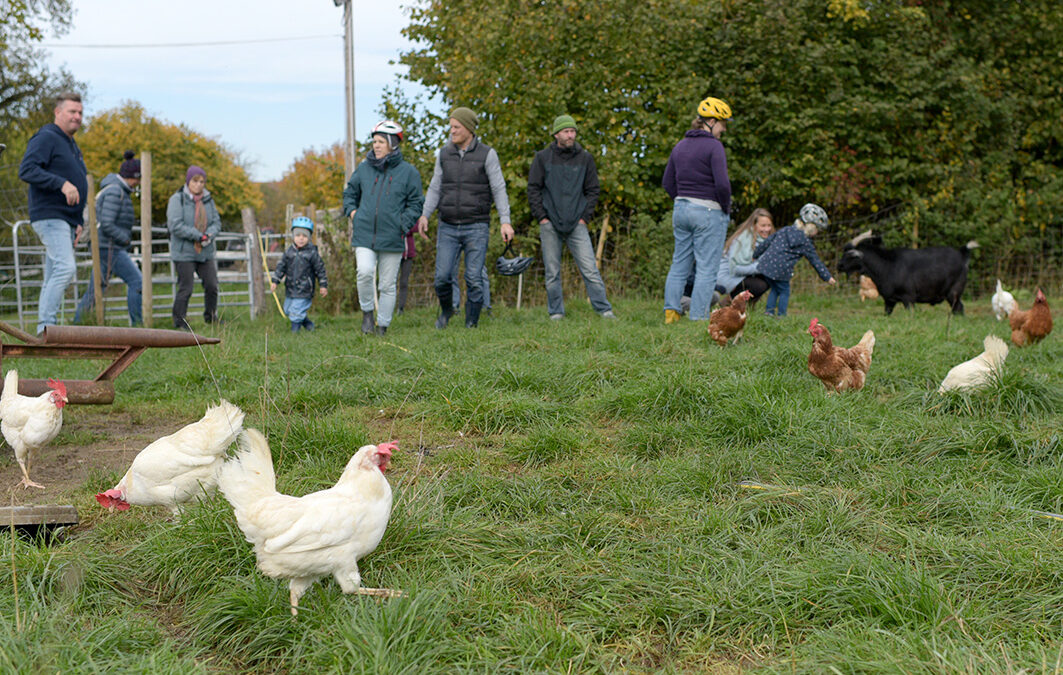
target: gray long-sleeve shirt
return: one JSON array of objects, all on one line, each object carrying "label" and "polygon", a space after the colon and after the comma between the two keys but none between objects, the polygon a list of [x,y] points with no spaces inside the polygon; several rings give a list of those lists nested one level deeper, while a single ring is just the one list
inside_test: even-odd
[{"label": "gray long-sleeve shirt", "polygon": [[[502,172],[499,157],[492,147],[488,152],[484,166],[488,179],[499,218],[501,224],[511,224],[510,210],[505,181]],[[437,151],[433,174],[426,194],[422,214],[427,219],[437,208],[440,198],[442,171],[438,152]],[[459,153],[464,157],[465,150],[459,148]]]}]

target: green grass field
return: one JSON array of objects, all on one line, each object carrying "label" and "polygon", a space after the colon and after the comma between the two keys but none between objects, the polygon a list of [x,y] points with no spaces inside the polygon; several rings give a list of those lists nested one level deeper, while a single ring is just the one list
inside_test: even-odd
[{"label": "green grass field", "polygon": [[[933,392],[950,367],[979,353],[987,332],[1008,338],[1007,326],[992,319],[987,299],[968,302],[968,316],[948,320],[942,306],[883,316],[882,305],[834,295],[795,295],[786,320],[752,314],[743,343],[723,350],[708,340],[704,324],[663,325],[659,301],[619,301],[616,322],[601,321],[579,298],[569,298],[568,319],[551,323],[543,307],[497,310],[476,329],[432,329],[433,310],[420,308],[396,319],[386,339],[361,337],[358,318],[320,318],[315,334],[290,335],[282,318],[232,321],[222,328],[223,345],[197,350],[150,350],[119,379],[115,410],[190,423],[220,394],[247,410],[246,425],[263,429],[272,443],[280,490],[297,495],[330,486],[358,446],[393,439],[401,444],[389,476],[396,500],[384,541],[360,566],[364,585],[404,589],[407,598],[387,601],[344,595],[330,578],[312,587],[291,617],[286,583],[262,576],[226,502],[219,496],[173,520],[163,508],[104,513],[92,498],[120,477],[104,472],[72,496],[83,523],[61,543],[4,538],[0,565],[0,669],[6,672],[196,673],[657,672],[1060,672],[1063,667],[1063,521],[1037,512],[1063,513],[1063,350],[1058,334],[1031,348],[1011,350],[1003,378],[984,393],[939,396]],[[878,341],[867,385],[861,392],[830,396],[806,370],[811,316],[830,328],[836,344],[849,346],[871,327]],[[63,364],[24,361],[25,376],[91,377],[97,364]],[[71,428],[110,409],[67,408]]]}]

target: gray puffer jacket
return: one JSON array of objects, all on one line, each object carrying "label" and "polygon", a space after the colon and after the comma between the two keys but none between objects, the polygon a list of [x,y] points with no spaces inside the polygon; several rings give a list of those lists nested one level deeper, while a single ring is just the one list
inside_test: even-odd
[{"label": "gray puffer jacket", "polygon": [[184,186],[169,199],[167,210],[167,223],[170,235],[171,259],[176,262],[204,262],[214,259],[216,250],[214,240],[221,230],[220,216],[209,191],[204,188],[202,205],[206,212],[207,220],[206,234],[209,238],[198,253],[195,249],[195,244],[200,242],[203,233],[196,229],[194,224],[195,202],[186,185]]},{"label": "gray puffer jacket", "polygon": [[96,197],[96,212],[102,246],[125,249],[129,246],[135,221],[135,213],[131,199],[132,188],[117,174],[112,173],[104,177],[100,183],[100,189]]}]

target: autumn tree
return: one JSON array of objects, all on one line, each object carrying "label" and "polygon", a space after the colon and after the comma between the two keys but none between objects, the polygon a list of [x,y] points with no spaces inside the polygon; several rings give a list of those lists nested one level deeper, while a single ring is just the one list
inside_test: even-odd
[{"label": "autumn tree", "polygon": [[197,164],[207,172],[209,187],[224,221],[239,221],[241,209],[245,207],[260,208],[263,203],[262,194],[257,185],[251,182],[241,158],[220,141],[197,132],[182,124],[172,124],[149,115],[139,103],[127,101],[118,108],[93,115],[79,135],[79,142],[89,171],[99,177],[118,170],[125,150],[152,152],[152,211],[155,222],[164,222],[168,199],[183,186],[187,168]]},{"label": "autumn tree", "polygon": [[281,181],[295,200],[295,204],[304,205],[314,204],[319,208],[328,208],[342,205],[342,194],[346,180],[344,150],[343,143],[337,142],[321,150],[307,149],[285,171]]}]

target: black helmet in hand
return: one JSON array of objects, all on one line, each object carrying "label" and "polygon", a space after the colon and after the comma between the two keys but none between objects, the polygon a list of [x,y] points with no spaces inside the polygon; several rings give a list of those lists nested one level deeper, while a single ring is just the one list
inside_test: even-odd
[{"label": "black helmet in hand", "polygon": [[534,258],[518,256],[507,258],[506,254],[512,254],[512,239],[507,245],[502,255],[496,259],[496,268],[499,273],[506,276],[516,276],[522,273],[534,262]]}]

